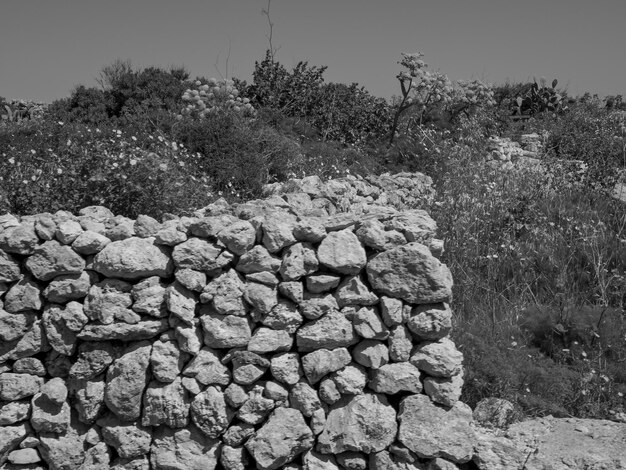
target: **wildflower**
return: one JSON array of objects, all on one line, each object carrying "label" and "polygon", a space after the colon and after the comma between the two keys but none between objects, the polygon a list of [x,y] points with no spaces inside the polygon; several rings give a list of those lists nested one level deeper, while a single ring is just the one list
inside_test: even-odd
[{"label": "wildflower", "polygon": [[130,165],[133,166],[138,162],[134,159],[131,159],[129,162]]},{"label": "wildflower", "polygon": [[36,152],[34,149],[30,149],[32,150],[30,151],[33,155],[37,153]]},{"label": "wildflower", "polygon": [[131,138],[133,141],[137,141],[137,138],[135,136],[131,136]]},{"label": "wildflower", "polygon": [[62,121],[58,121],[59,126],[60,125],[64,125],[64,122]]},{"label": "wildflower", "polygon": [[10,164],[14,164],[15,163],[15,159],[12,157],[8,159],[8,161]]},{"label": "wildflower", "polygon": [[57,174],[61,175],[63,172],[64,171],[60,168],[57,169]]},{"label": "wildflower", "polygon": [[162,162],[159,166],[159,169],[163,171],[167,170],[167,164],[163,163]]}]

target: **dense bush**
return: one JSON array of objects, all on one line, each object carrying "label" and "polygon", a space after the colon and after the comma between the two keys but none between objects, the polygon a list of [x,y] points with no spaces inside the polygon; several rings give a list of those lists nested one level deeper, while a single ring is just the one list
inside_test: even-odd
[{"label": "dense bush", "polygon": [[82,124],[53,123],[49,122],[0,131],[0,211],[16,214],[29,214],[62,210],[77,212],[80,208],[94,204],[107,206],[115,213],[133,217],[139,214],[146,214],[158,217],[167,212],[181,213],[205,205],[217,196],[212,193],[213,185],[210,179],[198,169],[198,162],[204,159],[200,154],[190,152],[161,136],[145,135],[133,136],[110,126],[92,127]]}]

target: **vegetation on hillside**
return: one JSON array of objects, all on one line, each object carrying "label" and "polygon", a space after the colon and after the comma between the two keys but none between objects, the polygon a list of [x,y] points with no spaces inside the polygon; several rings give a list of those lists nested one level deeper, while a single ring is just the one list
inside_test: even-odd
[{"label": "vegetation on hillside", "polygon": [[[0,213],[27,214],[67,210],[75,212],[86,205],[100,204],[130,218],[144,213],[158,218],[167,213],[187,214],[221,197],[237,201],[258,197],[264,184],[314,174],[323,178],[390,171],[422,171],[433,177],[438,194],[430,210],[447,247],[442,260],[449,265],[455,280],[453,308],[456,313],[453,334],[467,361],[463,399],[472,406],[486,396],[509,398],[526,414],[607,418],[626,409],[626,206],[608,195],[626,168],[625,106],[620,97],[611,97],[603,102],[592,96],[570,97],[553,82],[508,84],[492,87],[477,81],[451,81],[442,73],[430,71],[419,53],[402,55],[397,74],[399,95],[390,102],[373,96],[357,84],[326,83],[325,68],[300,62],[291,71],[278,62],[272,49],[255,67],[251,83],[190,77],[184,68],[134,70],[128,62],[118,61],[102,69],[100,88],[79,86],[66,98],[50,104],[44,113],[12,112],[11,105],[27,110],[33,107],[0,99],[0,109],[5,116],[0,124]],[[532,131],[545,136],[544,173],[498,169],[485,162],[487,138],[492,135],[515,138]]]}]

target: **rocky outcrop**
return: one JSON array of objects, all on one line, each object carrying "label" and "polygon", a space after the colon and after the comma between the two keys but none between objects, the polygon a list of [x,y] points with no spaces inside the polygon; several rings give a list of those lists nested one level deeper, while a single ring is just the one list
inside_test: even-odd
[{"label": "rocky outcrop", "polygon": [[452,468],[471,459],[477,441],[472,431],[472,413],[458,401],[462,379],[462,355],[449,338],[451,322],[450,300],[452,281],[448,268],[438,260],[443,243],[436,239],[436,225],[425,211],[413,208],[432,194],[428,178],[415,173],[367,179],[347,178],[323,183],[313,177],[268,187],[268,198],[230,206],[221,200],[187,217],[168,217],[163,223],[142,215],[136,221],[113,215],[104,207],[83,208],[77,216],[66,212],[0,218],[0,464],[13,468],[88,469],[174,469]]}]

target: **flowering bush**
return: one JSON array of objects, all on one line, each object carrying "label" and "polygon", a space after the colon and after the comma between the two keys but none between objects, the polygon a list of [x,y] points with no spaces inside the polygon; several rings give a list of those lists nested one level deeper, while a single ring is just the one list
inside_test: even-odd
[{"label": "flowering bush", "polygon": [[211,77],[206,84],[199,80],[194,81],[195,89],[187,89],[182,96],[183,102],[187,103],[186,107],[182,109],[181,116],[185,115],[196,117],[203,118],[210,114],[215,114],[221,111],[226,110],[234,112],[246,116],[254,116],[255,110],[248,98],[243,98],[239,96],[239,91],[235,86],[233,81],[227,79],[217,80]]},{"label": "flowering bush", "polygon": [[30,214],[60,210],[78,211],[82,207],[95,204],[108,206],[113,212],[131,217],[142,214],[158,217],[166,212],[184,212],[207,204],[216,197],[212,181],[198,170],[198,162],[204,159],[202,155],[190,152],[185,148],[158,135],[133,136],[111,126],[91,127],[85,125],[48,122],[9,131],[0,136],[6,143],[0,154],[0,210],[18,214]]}]

